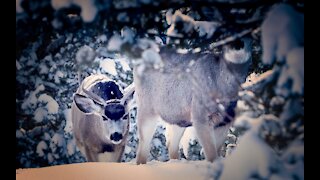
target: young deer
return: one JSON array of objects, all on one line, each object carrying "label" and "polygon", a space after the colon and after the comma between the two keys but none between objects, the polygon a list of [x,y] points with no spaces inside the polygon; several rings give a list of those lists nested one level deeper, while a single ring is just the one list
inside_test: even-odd
[{"label": "young deer", "polygon": [[[230,116],[234,116],[233,108],[236,106],[237,95],[239,86],[246,78],[251,60],[251,41],[248,39],[239,39],[232,43],[224,46],[221,55],[216,55],[212,53],[183,54],[179,54],[174,50],[170,50],[166,48],[162,48],[159,53],[164,64],[163,71],[148,69],[141,73],[134,67],[134,81],[137,105],[137,122],[139,141],[137,156],[137,164],[146,163],[150,148],[150,143],[155,130],[156,123],[159,118],[172,125],[168,140],[170,158],[178,158],[179,143],[186,127],[193,126],[195,130],[200,143],[204,149],[205,156],[207,160],[212,162],[217,156],[217,149],[222,145],[232,121]],[[176,71],[181,72],[187,70],[182,74],[178,75]]]},{"label": "young deer", "polygon": [[73,132],[76,143],[83,155],[84,154],[88,161],[95,162],[99,161],[104,162],[120,162],[122,154],[124,150],[129,127],[128,107],[127,106],[128,102],[132,97],[133,90],[130,85],[123,93],[120,87],[113,81],[106,76],[102,75],[92,75],[84,79],[74,96],[72,107],[72,114]]}]

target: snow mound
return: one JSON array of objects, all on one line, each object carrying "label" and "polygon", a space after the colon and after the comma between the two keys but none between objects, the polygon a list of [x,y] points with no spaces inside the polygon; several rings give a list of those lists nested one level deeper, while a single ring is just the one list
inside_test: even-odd
[{"label": "snow mound", "polygon": [[204,161],[198,161],[190,162],[184,161],[172,160],[168,162],[164,162],[152,161],[147,164],[143,165],[137,165],[133,163],[81,163],[47,167],[43,168],[25,169],[18,169],[16,172],[16,179],[18,180],[31,179],[35,180],[40,179],[52,180],[59,179],[76,179],[80,180],[91,179],[99,180],[110,179],[120,179],[124,180],[128,179],[143,179],[164,180],[162,179],[171,180],[183,180],[206,179],[210,179],[211,175],[211,171],[214,165],[211,163]]}]

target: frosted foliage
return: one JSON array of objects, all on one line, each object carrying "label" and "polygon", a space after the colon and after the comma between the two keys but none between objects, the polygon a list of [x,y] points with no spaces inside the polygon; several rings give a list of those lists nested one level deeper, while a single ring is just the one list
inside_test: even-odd
[{"label": "frosted foliage", "polygon": [[212,36],[219,24],[215,22],[198,21],[195,21],[195,28],[198,32],[200,37],[206,36],[206,38],[210,38]]},{"label": "frosted foliage", "polygon": [[112,76],[116,76],[117,75],[116,64],[113,59],[105,59],[100,62],[100,66],[103,70],[109,74],[114,75]]},{"label": "frosted foliage", "polygon": [[30,109],[30,107],[34,107],[37,102],[38,98],[36,96],[39,92],[44,90],[46,88],[42,85],[40,85],[35,89],[37,90],[35,90],[29,94],[28,98],[25,100],[24,101],[21,106],[22,109],[25,109],[29,107]]},{"label": "frosted foliage", "polygon": [[56,153],[53,155],[57,158],[59,158],[59,153],[57,152],[59,148],[64,148],[65,144],[65,140],[62,134],[56,133],[55,133],[52,138],[50,144],[50,148],[53,153]]},{"label": "frosted foliage", "polygon": [[262,58],[264,63],[268,64],[272,64],[274,62],[275,58],[279,61],[283,61],[287,55],[292,49],[300,46],[304,44],[304,16],[296,11],[291,6],[283,4],[279,4],[274,6],[267,16],[262,25],[262,34],[263,56]]},{"label": "frosted foliage", "polygon": [[281,88],[286,88],[286,82],[287,84],[290,79],[292,83],[291,91],[292,89],[292,93],[302,94],[304,89],[304,48],[302,47],[300,48],[296,48],[291,50],[288,54],[286,59],[287,63],[282,69],[281,75],[278,80],[277,86]]},{"label": "frosted foliage", "polygon": [[189,155],[188,151],[189,149],[190,143],[191,143],[198,138],[196,136],[195,129],[192,127],[187,127],[181,139],[180,144],[180,148],[184,149],[183,150],[183,154],[188,158],[190,158]]},{"label": "frosted foliage", "polygon": [[38,73],[43,74],[48,74],[49,70],[49,69],[46,64],[41,64],[39,68],[40,68],[40,72]]},{"label": "frosted foliage", "polygon": [[63,72],[58,70],[55,75],[54,78],[55,83],[59,84],[60,82],[60,78],[63,78],[64,76]]}]

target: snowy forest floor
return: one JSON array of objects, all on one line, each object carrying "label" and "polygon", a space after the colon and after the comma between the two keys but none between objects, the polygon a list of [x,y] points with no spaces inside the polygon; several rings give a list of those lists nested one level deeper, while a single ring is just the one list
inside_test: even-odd
[{"label": "snowy forest floor", "polygon": [[123,163],[94,163],[90,162],[64,165],[53,166],[41,168],[19,169],[16,170],[16,180],[27,180],[31,179],[33,180],[44,179],[48,180],[55,179],[75,179],[79,180],[90,179],[100,180],[111,179],[138,179],[142,180],[147,179],[159,180],[161,179],[188,180],[210,179],[213,167],[215,164],[204,161],[169,160],[168,162],[152,161],[144,165],[137,165],[133,162]]}]

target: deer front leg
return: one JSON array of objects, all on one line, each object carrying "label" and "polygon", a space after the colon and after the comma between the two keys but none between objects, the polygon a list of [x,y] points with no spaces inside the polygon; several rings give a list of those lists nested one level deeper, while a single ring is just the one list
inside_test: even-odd
[{"label": "deer front leg", "polygon": [[85,148],[85,152],[86,158],[88,162],[97,162],[98,161],[97,154],[91,150],[86,146]]},{"label": "deer front leg", "polygon": [[217,149],[216,140],[214,132],[214,126],[212,121],[210,121],[208,109],[212,109],[204,107],[203,103],[195,102],[193,102],[192,107],[191,119],[197,136],[200,143],[204,151],[205,157],[207,161],[213,162],[216,157],[218,156]]},{"label": "deer front leg", "polygon": [[138,110],[137,117],[137,125],[138,131],[139,143],[137,153],[137,164],[145,164],[150,151],[151,141],[152,140],[155,129],[157,122],[156,118]]},{"label": "deer front leg", "polygon": [[166,136],[167,141],[167,145],[169,153],[170,159],[178,159],[179,157],[179,145],[182,135],[184,134],[185,128],[177,126],[178,125],[172,125],[168,124],[166,127],[167,137]]}]

